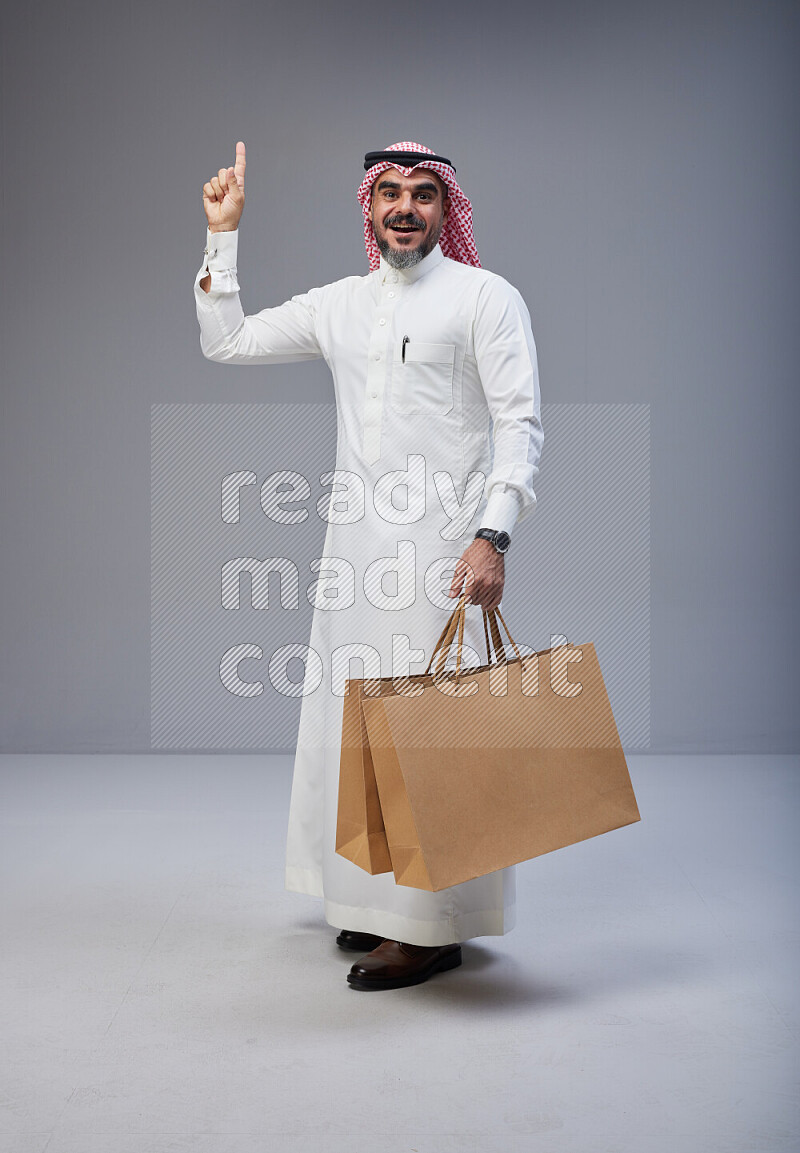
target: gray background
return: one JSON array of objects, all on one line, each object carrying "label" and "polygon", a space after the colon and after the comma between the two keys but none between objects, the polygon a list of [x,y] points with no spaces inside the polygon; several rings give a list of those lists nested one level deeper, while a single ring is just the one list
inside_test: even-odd
[{"label": "gray background", "polygon": [[[441,3],[417,6],[226,3],[54,4],[4,10],[2,18],[3,181],[2,596],[0,743],[4,751],[147,751],[150,747],[150,416],[152,403],[332,401],[332,387],[323,362],[269,369],[219,366],[202,359],[191,288],[205,241],[201,184],[233,157],[237,138],[249,146],[240,276],[247,312],[366,267],[356,191],[363,152],[406,137],[451,155],[474,206],[481,262],[518,286],[532,312],[545,403],[645,403],[651,405],[651,750],[788,752],[797,748],[797,678],[792,656],[797,614],[796,469],[790,447],[796,418],[797,110],[798,5],[781,3]],[[535,551],[536,516],[523,529]]]}]

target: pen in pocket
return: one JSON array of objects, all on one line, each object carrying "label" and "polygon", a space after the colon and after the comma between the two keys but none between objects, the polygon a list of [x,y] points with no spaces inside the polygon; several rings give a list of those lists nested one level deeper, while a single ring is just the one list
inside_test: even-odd
[{"label": "pen in pocket", "polygon": [[405,361],[406,344],[409,343],[410,338],[408,336],[404,336],[402,343],[401,360],[403,364]]}]

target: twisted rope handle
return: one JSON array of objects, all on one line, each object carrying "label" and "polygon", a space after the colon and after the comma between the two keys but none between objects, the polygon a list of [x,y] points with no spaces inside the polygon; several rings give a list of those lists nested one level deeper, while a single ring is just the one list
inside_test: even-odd
[{"label": "twisted rope handle", "polygon": [[488,662],[492,663],[489,647],[489,631],[487,627],[487,620],[491,631],[494,654],[497,658],[498,663],[507,661],[497,619],[501,621],[505,631],[518,659],[522,659],[518,648],[498,607],[488,612],[483,609],[483,622],[486,641]]},{"label": "twisted rope handle", "polygon": [[[435,658],[437,658],[433,675],[438,676],[444,668],[457,631],[455,680],[458,681],[462,665],[463,641],[467,599],[468,593],[462,593],[455,608],[450,615],[433,649],[425,674],[430,671]],[[483,620],[488,664],[493,664],[493,655],[498,663],[508,661],[497,621],[499,619],[517,656],[521,660],[520,652],[499,609],[489,611],[483,610]],[[490,644],[489,629],[491,629],[492,640]]]},{"label": "twisted rope handle", "polygon": [[461,647],[463,640],[463,619],[465,615],[465,608],[467,593],[462,593],[454,609],[450,615],[439,638],[434,647],[428,665],[425,670],[426,675],[429,671],[437,652],[444,653],[444,657],[440,661],[434,674],[435,676],[444,664],[456,630],[460,623],[458,659],[460,669]]},{"label": "twisted rope handle", "polygon": [[[466,614],[465,609],[465,605],[462,605],[458,614],[458,639],[456,649],[456,665],[455,676],[457,682],[460,674],[462,660],[464,627]],[[446,662],[450,645],[443,645],[438,654],[434,676],[438,676],[442,671]]]}]

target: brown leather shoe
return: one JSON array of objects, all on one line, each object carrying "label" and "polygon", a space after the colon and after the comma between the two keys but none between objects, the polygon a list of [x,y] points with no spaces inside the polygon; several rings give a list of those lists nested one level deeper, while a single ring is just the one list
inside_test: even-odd
[{"label": "brown leather shoe", "polygon": [[400,988],[423,982],[435,973],[458,967],[462,962],[461,944],[455,943],[438,946],[421,946],[387,939],[352,966],[347,979],[352,988],[363,990]]},{"label": "brown leather shoe", "polygon": [[342,929],[336,939],[336,943],[343,949],[358,951],[363,953],[375,948],[385,940],[382,936]]}]

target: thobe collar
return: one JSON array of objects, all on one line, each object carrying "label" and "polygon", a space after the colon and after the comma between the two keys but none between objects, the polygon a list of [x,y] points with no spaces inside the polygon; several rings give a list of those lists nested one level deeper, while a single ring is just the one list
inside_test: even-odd
[{"label": "thobe collar", "polygon": [[410,284],[415,282],[438,266],[445,259],[439,243],[417,264],[407,269],[394,269],[381,255],[378,273],[381,284],[385,283],[390,276],[396,276],[399,283],[404,284]]}]

